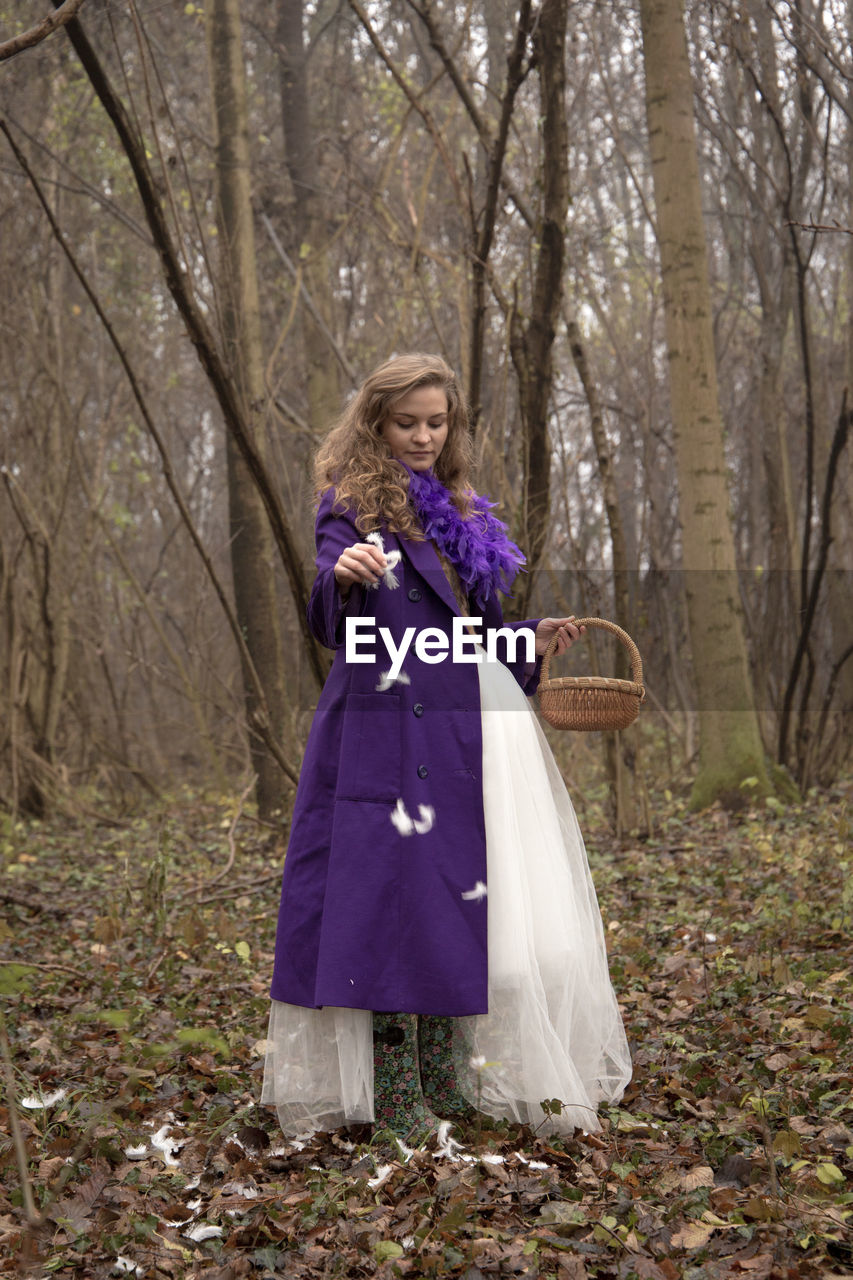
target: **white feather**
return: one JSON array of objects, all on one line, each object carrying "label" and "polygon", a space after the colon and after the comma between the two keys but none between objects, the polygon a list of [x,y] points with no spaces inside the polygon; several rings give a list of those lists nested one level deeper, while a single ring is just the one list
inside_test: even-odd
[{"label": "white feather", "polygon": [[463,900],[470,901],[481,901],[487,897],[487,887],[482,881],[478,881],[473,890],[462,892],[461,896]]},{"label": "white feather", "polygon": [[411,684],[409,676],[405,672],[401,670],[397,676],[392,677],[390,671],[381,673],[379,682],[376,686],[376,692],[383,692],[392,687],[393,683],[399,683],[407,685]]},{"label": "white feather", "polygon": [[67,1090],[64,1088],[59,1088],[52,1092],[44,1095],[36,1096],[28,1096],[20,1099],[20,1105],[24,1108],[31,1110],[46,1109],[63,1100],[67,1095]]},{"label": "white feather", "polygon": [[182,1233],[185,1238],[188,1238],[194,1242],[202,1242],[214,1238],[223,1236],[223,1228],[217,1225],[200,1223],[191,1227]]},{"label": "white feather", "polygon": [[425,834],[431,830],[435,821],[435,811],[432,806],[418,805],[419,819],[412,819],[408,812],[402,799],[398,799],[395,807],[390,816],[391,821],[399,833],[404,836],[408,836],[414,833]]},{"label": "white feather", "polygon": [[434,824],[435,816],[435,809],[431,806],[419,805],[418,809],[420,817],[420,821],[414,820],[414,829],[417,834],[424,834],[429,832]]},{"label": "white feather", "polygon": [[[400,550],[385,551],[382,536],[378,530],[366,535],[365,541],[377,547],[385,557],[386,563],[383,572],[383,581],[390,590],[399,587],[399,580],[393,571],[402,559]],[[379,582],[369,584],[371,589],[378,589]]]},{"label": "white feather", "polygon": [[453,1125],[448,1121],[440,1121],[437,1132],[437,1148],[434,1154],[435,1158],[443,1157],[453,1159],[463,1150],[462,1145],[449,1135]]},{"label": "white feather", "polygon": [[414,830],[414,824],[406,809],[402,799],[398,799],[395,807],[390,816],[391,821],[400,835],[404,836],[408,836],[412,834]]}]

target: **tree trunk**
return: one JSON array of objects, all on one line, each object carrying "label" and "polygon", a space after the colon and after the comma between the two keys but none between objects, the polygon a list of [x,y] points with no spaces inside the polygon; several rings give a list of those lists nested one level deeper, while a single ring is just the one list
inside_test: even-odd
[{"label": "tree trunk", "polygon": [[569,190],[565,52],[568,0],[543,0],[534,39],[541,87],[542,136],[541,175],[543,190],[542,214],[529,320],[524,324],[515,307],[511,319],[510,350],[518,381],[520,417],[522,422],[523,508],[521,527],[529,568],[518,588],[514,612],[523,617],[529,605],[533,579],[545,547],[550,516],[551,446],[548,419],[553,378],[552,353],[562,298],[566,227]]},{"label": "tree trunk", "polygon": [[[293,255],[302,267],[304,284],[326,329],[332,330],[332,310],[331,271],[326,248],[328,237],[323,214],[324,202],[319,186],[318,146],[309,112],[308,57],[304,37],[304,0],[279,0],[276,42],[280,71],[279,80],[286,163],[294,195],[291,234]],[[320,323],[304,304],[299,311],[307,379],[308,422],[315,431],[325,430],[340,410],[341,389],[338,363]]]},{"label": "tree trunk", "polygon": [[[833,592],[833,661],[837,660],[850,638],[849,600],[846,609],[843,603],[850,575],[844,570],[849,566],[849,552],[846,565],[840,548],[850,548],[853,529],[853,499],[853,449],[849,448],[841,463],[841,474],[839,478],[838,539],[831,549],[831,566],[838,565],[837,577],[840,589]],[[845,238],[847,277],[847,341],[845,355],[845,383],[848,389],[848,400],[853,399],[853,326],[849,319],[853,305],[853,235]],[[848,78],[846,132],[848,212],[846,221],[848,227],[853,227],[853,123],[853,79]],[[849,724],[853,705],[853,660],[847,660],[839,670],[837,715],[841,724]],[[853,41],[853,0],[848,0],[847,11],[848,45]]]},{"label": "tree trunk", "polygon": [[[250,184],[247,99],[242,49],[239,0],[210,0],[205,9],[207,24],[216,137],[217,219],[220,250],[220,289],[226,359],[256,445],[263,452],[264,373]],[[274,548],[262,502],[230,431],[226,437],[231,557],[237,615],[265,694],[274,733],[284,725],[286,698],[274,570]],[[256,797],[260,816],[269,817],[282,807],[286,782],[275,760],[252,728],[260,709],[250,679],[243,673],[253,766],[257,775]]]},{"label": "tree trunk", "polygon": [[656,209],[670,375],[670,388],[690,638],[700,714],[700,759],[691,802],[698,808],[737,792],[747,778],[755,778],[753,794],[768,792],[769,784],[751,685],[740,605],[724,452],[723,429],[718,402],[710,295],[693,108],[693,95],[684,22],[683,0],[641,0],[647,115]]},{"label": "tree trunk", "polygon": [[[569,316],[566,321],[570,349],[575,367],[582,384],[589,409],[591,429],[598,467],[611,544],[615,617],[621,626],[631,632],[633,624],[627,545],[613,468],[613,460],[605,428],[601,399],[590,366],[580,328],[576,320]],[[633,726],[625,731],[604,736],[605,760],[613,797],[614,821],[617,838],[637,829],[648,835],[648,824],[645,816],[649,811],[648,803],[643,805],[643,819],[639,818],[638,787],[642,784],[639,771],[640,737],[638,726]],[[621,678],[630,678],[626,653],[622,644],[616,644],[616,667],[613,674]]]}]

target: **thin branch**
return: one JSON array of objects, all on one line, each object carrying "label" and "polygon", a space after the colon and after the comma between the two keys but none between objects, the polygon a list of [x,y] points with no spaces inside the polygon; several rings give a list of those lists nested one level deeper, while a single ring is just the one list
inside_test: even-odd
[{"label": "thin branch", "polygon": [[69,22],[81,8],[84,0],[64,0],[61,6],[30,29],[0,44],[0,61],[8,60],[24,50],[38,45],[55,31]]},{"label": "thin branch", "polygon": [[[89,182],[73,169],[66,159],[42,140],[25,128],[14,114],[7,113],[5,118],[15,129],[17,134],[25,138],[33,147],[37,148],[55,165],[69,174],[69,182],[63,182],[57,177],[42,177],[43,184],[74,195],[85,195],[112,217],[122,224],[147,247],[153,247],[153,243],[145,228],[115,202],[109,198],[93,184]],[[18,170],[12,167],[1,166],[0,171],[18,176]]]},{"label": "thin branch", "polygon": [[[831,524],[832,500],[839,462],[846,444],[853,414],[847,407],[847,389],[845,388],[838,420],[832,441],[826,472],[821,515],[821,539],[817,561],[812,577],[799,637],[786,688],[781,712],[777,753],[779,764],[787,764],[787,742],[794,696],[799,679],[802,663],[807,651],[819,593],[827,564],[830,545],[832,541]],[[801,700],[801,711],[805,710]]]},{"label": "thin branch", "polygon": [[2,1056],[8,1105],[8,1113],[20,1179],[24,1212],[29,1226],[35,1226],[40,1223],[41,1217],[36,1208],[28,1168],[28,1159],[17,1110],[18,1100],[10,1049],[6,1031],[5,1018],[0,1010],[0,1056]]},{"label": "thin branch", "polygon": [[48,972],[63,972],[68,973],[79,979],[88,980],[89,975],[80,969],[59,963],[48,963],[34,962],[22,959],[14,960],[0,958],[0,965],[11,966],[19,966],[26,969],[33,969]]},{"label": "thin branch", "polygon": [[498,199],[513,109],[517,95],[529,70],[524,65],[524,56],[532,25],[532,6],[529,0],[522,0],[519,10],[515,39],[507,64],[507,78],[497,133],[488,152],[488,178],[480,232],[475,241],[473,271],[473,319],[470,351],[472,428],[475,432],[481,412],[480,395],[486,319],[485,293],[487,264],[493,242],[498,210]]},{"label": "thin branch", "polygon": [[284,248],[267,214],[262,212],[260,219],[276,252],[293,278],[299,282],[299,291],[314,321],[328,342],[335,357],[354,388],[359,384],[359,377],[326,324],[291,259]]},{"label": "thin branch", "polygon": [[227,836],[229,855],[225,865],[213,876],[208,880],[207,885],[212,885],[223,879],[232,870],[236,857],[236,846],[235,835],[238,824],[242,816],[245,803],[256,782],[255,774],[252,774],[248,783],[239,798],[234,816],[229,826]]},{"label": "thin branch", "polygon": [[420,99],[402,75],[382,43],[363,7],[357,0],[348,0],[350,7],[356,15],[376,52],[391,74],[394,80],[412,106],[421,117],[441,156],[449,179],[454,189],[460,209],[464,209],[466,204],[457,173],[437,124],[428,108],[424,106]]},{"label": "thin branch", "polygon": [[180,314],[219,404],[227,428],[261,497],[292,594],[310,668],[319,685],[324,683],[328,667],[326,659],[307,622],[308,592],[299,552],[285,509],[240,405],[237,389],[226,368],[212,333],[193,295],[166,221],[162,204],[139,130],[135,127],[78,19],[71,19],[65,29],[96,94],[112,123],[133,173],[148,224],[161,262],[165,283]]},{"label": "thin branch", "polygon": [[222,888],[213,893],[195,900],[197,905],[203,905],[236,897],[240,897],[257,892],[265,891],[267,884],[281,880],[281,872],[279,868],[253,882],[247,883],[234,884],[226,888]]},{"label": "thin branch", "polygon": [[29,893],[25,893],[6,888],[0,890],[0,901],[11,903],[25,908],[38,914],[47,913],[63,916],[69,914],[66,908],[56,905],[51,900],[43,901]]},{"label": "thin branch", "polygon": [[783,225],[813,232],[834,232],[853,236],[853,228],[844,226],[835,219],[831,225],[816,223],[807,223],[796,221],[788,221]]},{"label": "thin branch", "polygon": [[0,129],[7,139],[21,168],[28,178],[49,222],[52,231],[104,328],[121,364],[142,417],[160,455],[164,478],[220,602],[258,700],[257,713],[250,728],[262,739],[288,778],[296,784],[299,772],[285,757],[272,732],[263,687],[249,652],[244,635],[211,559],[202,541],[175,477],[165,442],[152,418],[135,373],[113,327],[61,230],[35,176],[4,122],[0,119]]},{"label": "thin branch", "polygon": [[[489,123],[480,112],[443,40],[428,3],[417,3],[413,0],[407,0],[426,27],[430,38],[430,44],[440,59],[459,96],[461,101],[473,124],[485,152],[490,155],[496,144]],[[532,230],[536,222],[534,214],[510,178],[502,171],[500,175],[500,181],[527,227]],[[513,91],[513,95],[531,69],[532,63],[520,70],[520,81]],[[527,17],[520,15],[517,26],[527,25]],[[511,67],[507,79],[512,77],[513,72]],[[514,52],[510,57],[510,62],[515,56]],[[504,96],[505,103],[509,87]]]}]

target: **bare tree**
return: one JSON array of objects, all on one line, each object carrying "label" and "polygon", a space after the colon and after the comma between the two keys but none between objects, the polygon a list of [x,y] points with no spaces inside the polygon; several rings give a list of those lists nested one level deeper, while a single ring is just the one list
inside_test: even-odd
[{"label": "bare tree", "polygon": [[[251,191],[247,101],[239,0],[209,0],[206,11],[216,132],[217,214],[220,251],[220,287],[227,366],[239,398],[242,418],[260,456],[266,455],[264,436],[264,370]],[[269,716],[276,732],[285,722],[287,701],[274,567],[274,546],[261,496],[231,432],[226,441],[233,581],[237,613],[251,659],[263,687],[266,705],[262,708],[248,671],[244,677],[248,724],[252,732],[252,756],[257,778],[256,797],[260,814],[266,818],[282,810],[286,781],[255,727],[257,715]]]},{"label": "bare tree", "polygon": [[641,0],[647,112],[665,309],[674,439],[679,481],[679,507],[687,585],[688,618],[700,717],[700,763],[693,790],[693,804],[703,806],[720,796],[737,791],[746,778],[755,778],[758,790],[767,792],[769,783],[754,703],[740,606],[716,373],[711,307],[693,111],[693,97],[682,0]]}]

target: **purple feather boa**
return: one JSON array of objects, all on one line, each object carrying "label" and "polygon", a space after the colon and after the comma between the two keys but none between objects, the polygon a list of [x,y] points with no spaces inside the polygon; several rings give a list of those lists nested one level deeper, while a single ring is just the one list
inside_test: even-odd
[{"label": "purple feather boa", "polygon": [[410,478],[408,496],[425,534],[455,566],[464,589],[481,609],[494,591],[508,592],[515,577],[525,562],[524,554],[508,537],[507,526],[490,513],[496,504],[479,495],[473,495],[473,512],[465,518],[454,505],[450,492],[431,471],[414,471],[402,463]]}]

